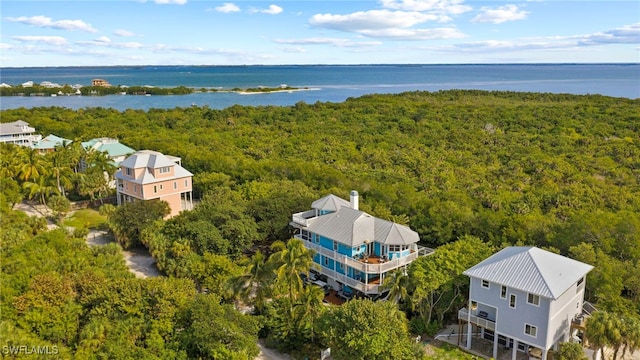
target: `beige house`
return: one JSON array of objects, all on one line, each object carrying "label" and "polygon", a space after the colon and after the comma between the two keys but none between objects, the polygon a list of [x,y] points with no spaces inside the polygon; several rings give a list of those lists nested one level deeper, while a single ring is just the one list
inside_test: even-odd
[{"label": "beige house", "polygon": [[106,87],[110,87],[111,85],[109,82],[103,79],[93,79],[92,82],[92,86],[99,86]]},{"label": "beige house", "polygon": [[181,159],[177,157],[164,155],[158,152],[147,150],[142,150],[134,153],[120,163],[120,169],[116,172],[117,190],[117,201],[119,205],[125,202],[141,200],[165,200],[169,205],[171,210],[169,217],[175,216],[183,210],[189,210],[193,209],[192,190],[192,174],[181,166]]}]

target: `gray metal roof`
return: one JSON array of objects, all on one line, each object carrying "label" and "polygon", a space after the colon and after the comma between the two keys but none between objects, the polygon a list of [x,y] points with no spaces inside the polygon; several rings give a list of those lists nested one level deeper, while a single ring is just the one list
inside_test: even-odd
[{"label": "gray metal roof", "polygon": [[419,235],[408,227],[407,226],[376,218],[375,221],[375,241],[387,245],[407,245],[419,242]]},{"label": "gray metal roof", "polygon": [[342,207],[351,207],[350,202],[343,199],[332,194],[331,194],[324,197],[313,202],[311,208],[319,210],[331,211],[333,212],[337,211]]},{"label": "gray metal roof", "polygon": [[119,164],[124,167],[131,168],[139,168],[143,167],[150,168],[156,168],[174,166],[179,166],[175,162],[171,161],[168,157],[159,152],[148,150],[141,150],[136,152],[123,161]]},{"label": "gray metal roof", "polygon": [[467,276],[481,279],[551,299],[556,299],[591,270],[593,266],[553,253],[534,247],[507,247],[464,272]]},{"label": "gray metal roof", "polygon": [[35,132],[35,129],[31,127],[28,123],[22,120],[6,123],[0,123],[0,134],[7,135],[29,133]]},{"label": "gray metal roof", "polygon": [[390,245],[407,245],[419,242],[418,234],[406,226],[380,219],[362,211],[343,206],[336,212],[320,216],[306,228],[308,230],[324,237],[334,240],[351,247],[364,244],[365,240]]},{"label": "gray metal roof", "polygon": [[154,183],[154,182],[158,181],[153,175],[149,169],[164,167],[173,167],[175,173],[170,177],[163,177],[159,180],[163,181],[182,178],[192,176],[193,174],[163,154],[155,151],[147,150],[142,150],[133,154],[119,164],[123,167],[136,169],[139,168],[144,168],[144,172],[135,179],[132,179],[123,175],[121,170],[116,171],[116,178],[121,179],[126,179],[135,183],[144,184]]}]

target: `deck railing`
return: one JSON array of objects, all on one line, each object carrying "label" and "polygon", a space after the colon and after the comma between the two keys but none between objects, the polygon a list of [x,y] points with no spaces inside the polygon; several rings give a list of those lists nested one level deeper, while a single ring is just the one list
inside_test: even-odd
[{"label": "deck railing", "polygon": [[307,211],[294,214],[293,214],[292,218],[292,222],[299,225],[306,227],[317,217],[316,214],[315,210],[309,210]]},{"label": "deck railing", "polygon": [[[380,274],[388,272],[401,267],[410,263],[421,256],[430,255],[434,250],[426,247],[416,246],[408,256],[398,258],[378,263],[366,263],[362,261],[323,247],[305,239],[299,233],[294,238],[301,239],[306,248],[313,250],[317,254],[330,258],[346,265],[357,271],[369,274]],[[321,266],[321,272],[330,277],[348,285],[353,288],[366,293],[378,293],[379,284],[366,284],[360,280],[351,278],[346,275]]]},{"label": "deck railing", "polygon": [[462,320],[468,321],[474,324],[489,330],[495,330],[495,322],[489,319],[477,316],[472,312],[470,315],[467,308],[461,308],[458,313],[458,318]]}]

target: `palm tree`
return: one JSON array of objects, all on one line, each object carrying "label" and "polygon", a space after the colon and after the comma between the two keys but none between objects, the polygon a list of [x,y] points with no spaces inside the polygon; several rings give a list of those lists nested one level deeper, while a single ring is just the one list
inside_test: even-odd
[{"label": "palm tree", "polygon": [[624,357],[628,350],[630,354],[633,354],[636,350],[640,349],[640,320],[638,317],[628,316],[624,320],[624,329],[623,348],[622,357]]},{"label": "palm tree", "polygon": [[308,275],[313,262],[313,251],[306,248],[301,240],[293,238],[289,240],[286,244],[281,241],[277,241],[272,245],[272,249],[278,251],[271,255],[268,262],[272,265],[276,276],[276,284],[287,291],[291,304],[294,303],[298,295],[304,289],[303,281],[300,275],[304,274]]},{"label": "palm tree", "polygon": [[18,171],[19,173],[19,179],[23,181],[32,181],[35,179],[37,182],[37,178],[46,174],[47,172],[46,161],[42,155],[35,149],[24,149],[24,151],[19,155],[21,163]]},{"label": "palm tree", "polygon": [[388,298],[397,303],[404,301],[408,299],[408,288],[410,280],[409,276],[402,270],[398,269],[387,276],[384,280],[382,286],[382,290],[389,290]]},{"label": "palm tree", "polygon": [[622,339],[621,328],[622,324],[619,317],[614,314],[609,313],[605,311],[597,311],[590,316],[587,321],[585,335],[587,339],[596,349],[600,349],[601,354],[601,358],[605,359],[604,348],[606,347],[610,347],[614,349],[614,360],[616,359],[618,350],[622,344]]},{"label": "palm tree", "polygon": [[322,313],[324,309],[323,301],[324,297],[324,290],[318,286],[306,286],[298,301],[294,306],[294,316],[298,325],[303,328],[308,328],[311,333],[311,340],[314,341],[314,322]]},{"label": "palm tree", "polygon": [[69,164],[69,160],[67,159],[67,155],[64,151],[62,146],[58,145],[55,149],[55,151],[48,156],[53,166],[53,172],[56,178],[56,184],[59,192],[64,196],[66,196],[66,187],[70,186],[72,182],[71,181],[72,170]]},{"label": "palm tree", "polygon": [[40,196],[40,204],[46,204],[46,198],[53,194],[59,194],[57,187],[55,185],[55,178],[50,175],[45,175],[38,177],[32,181],[27,181],[23,183],[23,187],[27,192],[27,197],[31,200],[36,196]]},{"label": "palm tree", "polygon": [[3,144],[0,148],[0,177],[7,178],[12,178],[16,180],[19,174],[20,166],[20,161],[19,161],[22,149],[16,145],[5,145]]},{"label": "palm tree", "polygon": [[273,269],[270,268],[263,253],[257,251],[251,258],[246,268],[245,274],[232,278],[228,285],[235,296],[245,301],[253,299],[255,307],[258,312],[262,312],[267,298],[270,292],[270,283],[274,276]]}]

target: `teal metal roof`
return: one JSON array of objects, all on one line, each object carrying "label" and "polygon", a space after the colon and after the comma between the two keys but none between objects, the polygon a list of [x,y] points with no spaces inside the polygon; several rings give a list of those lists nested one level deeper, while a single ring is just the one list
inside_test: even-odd
[{"label": "teal metal roof", "polygon": [[33,146],[34,149],[45,150],[53,149],[57,146],[61,146],[67,143],[67,144],[72,142],[72,140],[67,139],[56,136],[56,135],[51,134],[41,140]]},{"label": "teal metal roof", "polygon": [[109,157],[114,157],[123,156],[135,153],[135,150],[121,143],[117,139],[105,138],[97,138],[84,142],[82,142],[82,146],[87,150],[92,149],[103,152],[107,153]]}]

